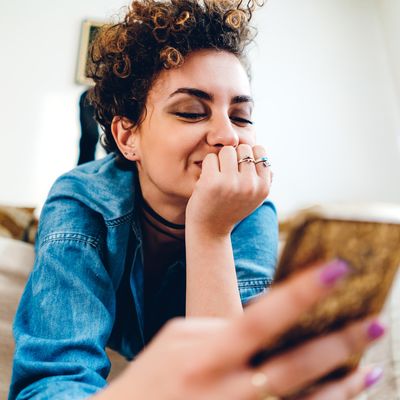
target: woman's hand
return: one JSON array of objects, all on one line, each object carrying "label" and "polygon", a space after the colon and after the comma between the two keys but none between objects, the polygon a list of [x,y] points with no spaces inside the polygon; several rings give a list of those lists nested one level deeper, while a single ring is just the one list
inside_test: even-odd
[{"label": "woman's hand", "polygon": [[229,234],[235,224],[247,216],[261,204],[269,194],[271,182],[271,168],[265,163],[243,162],[238,164],[239,160],[250,157],[256,160],[267,155],[263,146],[254,146],[253,148],[246,144],[240,144],[237,149],[231,146],[222,147],[218,154],[210,153],[203,159],[201,175],[189,200],[186,211],[186,225],[195,224],[201,227],[202,232],[220,235]]},{"label": "woman's hand", "polygon": [[[150,400],[254,400],[288,396],[310,386],[315,381],[343,364],[353,354],[363,352],[369,344],[383,334],[383,328],[372,318],[356,322],[334,333],[316,338],[267,360],[255,369],[249,365],[249,359],[292,326],[301,316],[330,292],[335,285],[347,272],[343,264],[333,262],[323,267],[313,267],[278,285],[246,308],[244,315],[233,320],[205,319],[176,319],[167,324],[151,343],[110,387],[99,394],[99,399],[138,398]],[[338,400],[351,399],[377,379],[377,371],[359,370],[339,381],[323,385],[304,400]]]}]

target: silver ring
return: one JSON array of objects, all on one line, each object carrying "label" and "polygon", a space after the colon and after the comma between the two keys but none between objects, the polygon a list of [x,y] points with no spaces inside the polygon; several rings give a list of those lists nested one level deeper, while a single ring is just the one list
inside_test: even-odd
[{"label": "silver ring", "polygon": [[247,157],[241,158],[238,162],[238,164],[245,163],[255,163],[255,159],[254,158],[250,156],[245,156]]},{"label": "silver ring", "polygon": [[253,374],[251,378],[251,383],[254,387],[258,389],[260,393],[260,399],[263,400],[280,400],[280,398],[276,396],[269,394],[267,390],[266,391],[266,387],[268,383],[268,378],[266,374],[260,371],[258,371]]},{"label": "silver ring", "polygon": [[259,163],[263,163],[263,166],[266,167],[270,167],[271,165],[271,164],[268,157],[264,156],[266,157],[261,157],[255,160],[255,162],[256,166]]}]

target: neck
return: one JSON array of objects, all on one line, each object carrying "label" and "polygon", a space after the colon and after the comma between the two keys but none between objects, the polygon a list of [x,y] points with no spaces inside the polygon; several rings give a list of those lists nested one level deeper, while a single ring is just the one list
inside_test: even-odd
[{"label": "neck", "polygon": [[[185,225],[185,216],[188,199],[168,194],[163,193],[159,190],[156,190],[151,184],[143,184],[141,175],[139,172],[139,179],[142,198],[149,207],[157,214],[165,220],[173,225]],[[151,214],[150,210],[147,214]]]},{"label": "neck", "polygon": [[[185,229],[185,225],[183,224],[179,224],[171,222],[167,220],[150,207],[150,206],[142,197],[141,202],[142,209],[144,212],[144,216],[146,221],[152,226],[153,226],[156,230],[159,225],[154,225],[155,221],[159,223],[161,226],[175,230],[180,230]],[[149,220],[150,216],[153,221]]]},{"label": "neck", "polygon": [[[182,219],[178,217],[168,219],[165,215],[166,213],[162,214],[151,205],[143,194],[142,195],[139,202],[142,212],[142,225],[146,238],[147,243],[157,247],[161,246],[165,244],[170,246],[176,244],[179,248],[184,243],[185,233],[185,225],[181,223]],[[177,215],[177,211],[176,208],[171,208],[171,212],[176,211],[173,215]],[[161,210],[165,210],[167,209],[164,205]]]},{"label": "neck", "polygon": [[165,225],[155,218],[144,209],[142,207],[142,226],[143,226],[146,239],[146,242],[158,248],[164,244],[172,250],[176,247],[181,247],[184,243],[185,233],[185,229],[175,229]]}]

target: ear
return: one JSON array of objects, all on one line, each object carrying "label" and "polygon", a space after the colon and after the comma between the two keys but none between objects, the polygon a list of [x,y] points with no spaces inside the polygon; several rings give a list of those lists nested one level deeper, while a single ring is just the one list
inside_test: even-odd
[{"label": "ear", "polygon": [[113,135],[115,141],[120,151],[125,158],[130,161],[138,161],[139,159],[138,149],[136,145],[137,140],[139,135],[138,134],[137,129],[131,121],[126,118],[118,116],[115,116],[112,121],[111,126],[111,131]]}]

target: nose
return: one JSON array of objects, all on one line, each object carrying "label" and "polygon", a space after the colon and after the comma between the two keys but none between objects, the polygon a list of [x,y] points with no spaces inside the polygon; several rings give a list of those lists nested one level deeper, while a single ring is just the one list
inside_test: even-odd
[{"label": "nose", "polygon": [[215,116],[210,120],[210,124],[208,127],[208,131],[206,140],[209,145],[217,147],[230,146],[237,147],[239,143],[239,137],[231,121],[228,116],[221,116],[217,117]]}]

